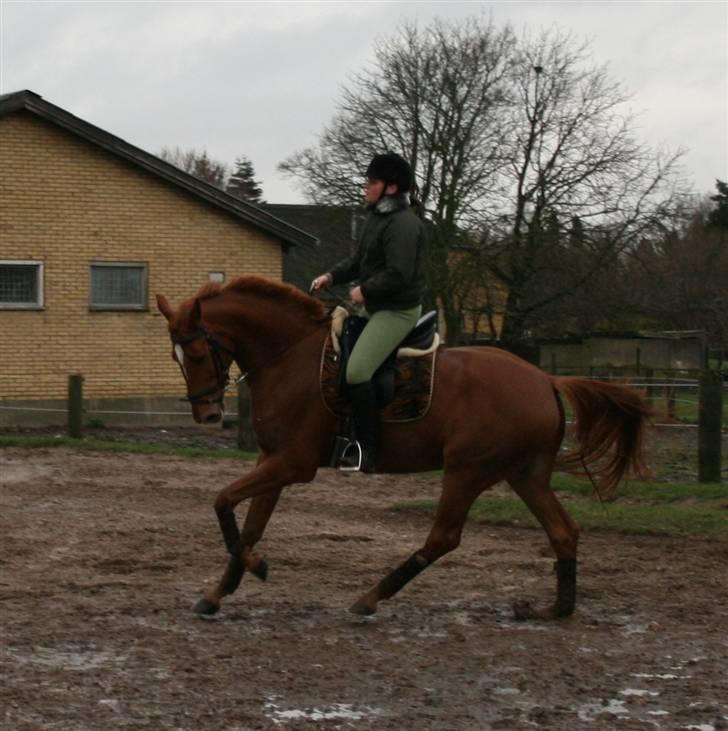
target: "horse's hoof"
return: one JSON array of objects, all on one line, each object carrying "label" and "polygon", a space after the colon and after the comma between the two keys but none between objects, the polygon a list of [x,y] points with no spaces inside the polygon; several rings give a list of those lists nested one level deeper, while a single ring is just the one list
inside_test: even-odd
[{"label": "horse's hoof", "polygon": [[266,581],[268,574],[268,566],[267,562],[263,559],[259,559],[251,570],[252,574],[262,581]]},{"label": "horse's hoof", "polygon": [[373,615],[376,611],[376,607],[366,603],[361,600],[359,600],[349,607],[349,612],[362,616],[368,616]]},{"label": "horse's hoof", "polygon": [[561,605],[557,603],[551,610],[551,618],[556,619],[563,619],[571,616],[574,612],[575,608],[573,604]]},{"label": "horse's hoof", "polygon": [[220,610],[220,605],[211,601],[205,597],[203,597],[194,605],[193,610],[196,614],[204,616],[210,616],[215,614]]}]

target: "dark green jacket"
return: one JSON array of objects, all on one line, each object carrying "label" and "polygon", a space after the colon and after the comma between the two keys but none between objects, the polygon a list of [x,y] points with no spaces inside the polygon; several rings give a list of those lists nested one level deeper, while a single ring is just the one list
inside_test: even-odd
[{"label": "dark green jacket", "polygon": [[423,223],[411,209],[405,196],[383,199],[374,209],[370,210],[364,222],[357,250],[353,255],[336,265],[331,271],[334,285],[359,279],[367,311],[408,309],[422,304],[428,260],[428,250],[426,229]]}]

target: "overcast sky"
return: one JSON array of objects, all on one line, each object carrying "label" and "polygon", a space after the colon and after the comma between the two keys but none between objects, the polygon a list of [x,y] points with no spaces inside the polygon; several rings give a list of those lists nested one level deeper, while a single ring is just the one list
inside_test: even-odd
[{"label": "overcast sky", "polygon": [[590,41],[595,61],[608,63],[612,76],[634,95],[630,107],[640,114],[640,133],[649,144],[688,148],[684,168],[697,193],[714,192],[715,178],[728,179],[728,0],[650,1],[594,1],[408,2],[386,1],[215,2],[118,1],[0,0],[0,94],[25,89],[155,155],[164,147],[206,149],[210,157],[231,165],[240,154],[251,158],[268,202],[285,203],[303,202],[294,182],[277,174],[276,165],[292,153],[314,143],[333,112],[349,73],[361,70],[371,60],[374,40],[388,36],[404,18],[426,25],[435,17],[457,20],[490,12],[495,22],[533,31],[556,25]]}]

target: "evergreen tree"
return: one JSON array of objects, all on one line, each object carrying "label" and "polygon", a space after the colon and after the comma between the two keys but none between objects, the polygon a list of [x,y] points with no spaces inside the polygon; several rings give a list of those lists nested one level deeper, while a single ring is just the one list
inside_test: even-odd
[{"label": "evergreen tree", "polygon": [[244,156],[240,156],[235,162],[234,170],[230,177],[226,189],[227,192],[234,196],[254,204],[259,204],[264,202],[262,197],[263,192],[259,182],[255,180],[255,174],[252,162]]},{"label": "evergreen tree", "polygon": [[569,245],[575,248],[582,248],[586,240],[586,234],[584,226],[579,216],[575,214],[572,218],[568,236],[569,240]]},{"label": "evergreen tree", "polygon": [[708,228],[728,229],[728,183],[724,182],[720,180],[716,180],[716,186],[718,193],[709,199],[716,204],[714,209],[709,213],[707,223]]}]

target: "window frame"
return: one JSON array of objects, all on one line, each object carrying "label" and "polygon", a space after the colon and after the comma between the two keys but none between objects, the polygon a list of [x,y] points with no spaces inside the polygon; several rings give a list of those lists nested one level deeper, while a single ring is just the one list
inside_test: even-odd
[{"label": "window frame", "polygon": [[0,302],[0,310],[41,310],[45,308],[44,289],[45,278],[44,275],[44,262],[37,260],[22,260],[0,259],[0,266],[31,266],[36,268],[36,275],[37,297],[36,302]]},{"label": "window frame", "polygon": [[[89,310],[96,312],[106,311],[123,312],[145,312],[149,310],[148,301],[148,294],[149,288],[148,283],[149,267],[147,262],[131,261],[108,261],[94,260],[89,263],[89,292],[88,294]],[[93,276],[94,268],[104,269],[123,268],[136,268],[141,270],[142,274],[142,288],[141,303],[135,304],[98,304],[93,302]]]}]

